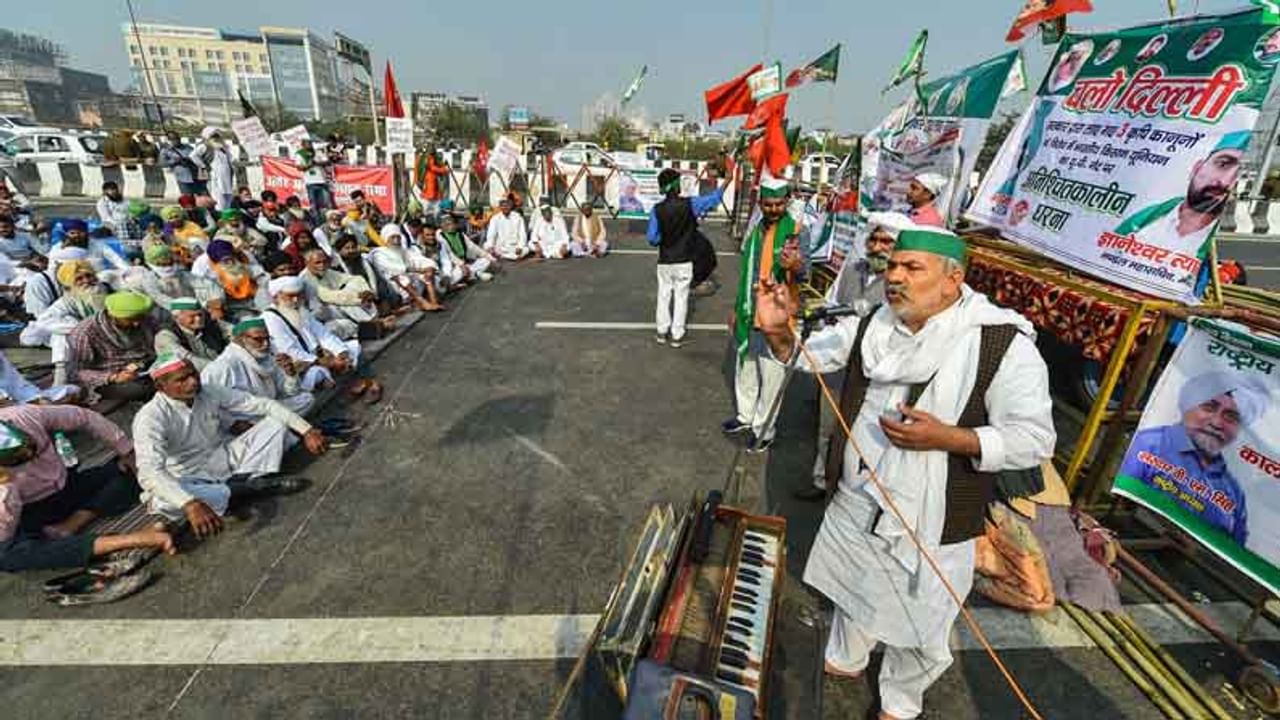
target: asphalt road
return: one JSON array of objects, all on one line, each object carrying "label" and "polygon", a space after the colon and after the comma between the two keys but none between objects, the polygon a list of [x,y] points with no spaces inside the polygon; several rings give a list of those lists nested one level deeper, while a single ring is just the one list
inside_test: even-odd
[{"label": "asphalt road", "polygon": [[[648,330],[537,329],[537,322],[645,323],[652,319],[654,263],[638,236],[614,234],[626,254],[591,260],[522,265],[452,301],[449,311],[421,322],[374,364],[390,392],[380,409],[330,407],[368,423],[367,441],[348,458],[331,455],[299,468],[316,483],[307,493],[260,504],[251,520],[235,523],[220,537],[153,563],[162,577],[144,592],[119,604],[67,610],[41,602],[37,586],[49,573],[0,576],[0,702],[6,718],[92,717],[271,718],[544,718],[572,664],[571,653],[537,651],[539,638],[502,630],[512,622],[553,622],[557,644],[575,632],[575,617],[600,613],[652,502],[685,503],[694,492],[720,485],[734,453],[717,428],[730,409],[724,372],[728,336],[713,330],[692,332],[692,343],[679,350],[658,346]],[[1058,645],[1033,633],[1027,644],[1000,653],[1047,718],[1157,718],[1162,717],[1097,649]],[[811,379],[800,378],[787,394],[778,441],[768,461],[764,505],[788,518],[789,570],[798,575],[821,515],[818,506],[791,501],[790,492],[806,484],[814,445],[816,389]],[[1018,718],[1017,705],[983,652],[965,648],[926,700],[931,718]],[[860,718],[875,700],[867,682],[826,681],[824,718]],[[1232,662],[1214,646],[1191,643],[1173,648],[1212,689],[1233,671]],[[693,322],[719,323],[733,299],[727,290],[696,305]],[[30,648],[5,655],[4,633],[36,626]],[[489,630],[465,646],[448,634],[459,617]],[[735,277],[735,258],[723,256],[721,277]],[[306,621],[308,631],[284,641],[293,623]],[[1025,621],[1020,615],[993,610],[993,620]],[[406,648],[402,635],[421,644]]]}]

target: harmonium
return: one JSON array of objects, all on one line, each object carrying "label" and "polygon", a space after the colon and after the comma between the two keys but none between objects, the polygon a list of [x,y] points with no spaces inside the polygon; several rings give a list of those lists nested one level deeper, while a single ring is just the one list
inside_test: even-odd
[{"label": "harmonium", "polygon": [[624,720],[664,720],[671,718],[698,720],[763,720],[767,715],[770,667],[777,613],[785,568],[785,519],[754,514],[719,503],[720,493],[694,500],[685,512],[676,512],[670,505],[653,508],[623,576],[609,600],[588,653],[595,653],[613,691],[622,703]]}]

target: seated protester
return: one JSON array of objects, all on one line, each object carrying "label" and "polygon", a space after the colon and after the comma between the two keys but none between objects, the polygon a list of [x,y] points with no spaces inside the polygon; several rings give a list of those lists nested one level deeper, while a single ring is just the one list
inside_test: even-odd
[{"label": "seated protester", "polygon": [[[306,224],[300,221],[294,221],[288,226],[288,237],[281,245],[281,251],[290,258],[294,270],[294,274],[301,273],[306,267],[305,255],[307,251],[317,246],[314,238]],[[326,254],[330,253],[322,250]]]},{"label": "seated protester", "polygon": [[[159,357],[149,371],[158,393],[138,411],[133,422],[139,484],[143,491],[142,498],[151,511],[172,519],[186,518],[198,538],[217,534],[231,502],[265,494],[294,492],[305,488],[306,480],[268,477],[278,473],[292,432],[302,437],[309,453],[320,455],[328,449],[323,434],[303,418],[276,401],[216,385],[202,385],[200,376],[188,361],[169,355]],[[235,418],[250,415],[264,418],[237,435],[230,434]]]},{"label": "seated protester", "polygon": [[541,204],[539,215],[534,218],[533,225],[530,232],[529,249],[532,254],[542,258],[557,259],[570,257],[570,239],[562,216],[548,203]]},{"label": "seated protester", "polygon": [[131,264],[109,241],[112,237],[109,229],[104,226],[97,227],[90,237],[88,225],[82,219],[63,220],[61,224],[63,232],[60,241],[54,244],[52,251],[62,247],[71,247],[83,249],[87,252],[86,259],[92,264],[94,269],[104,281],[110,283],[119,282],[124,271],[130,268]]},{"label": "seated protester", "polygon": [[[219,214],[219,227],[214,236],[215,240],[224,240],[230,243],[238,250],[256,256],[262,256],[270,245],[269,241],[262,233],[250,226],[254,221],[240,211],[232,209],[228,209]],[[193,263],[193,271],[196,269]]]},{"label": "seated protester", "polygon": [[594,209],[591,204],[580,205],[580,214],[575,218],[572,229],[570,250],[574,257],[590,256],[595,257],[603,257],[608,253],[607,230],[602,219],[594,213]]},{"label": "seated protester", "polygon": [[183,208],[177,205],[168,205],[161,210],[161,216],[165,222],[164,232],[171,240],[172,248],[177,252],[180,263],[189,268],[197,255],[204,252],[209,239],[203,227],[191,219]]},{"label": "seated protester", "polygon": [[27,228],[31,227],[32,203],[24,194],[16,191],[9,186],[3,173],[0,173],[0,215],[8,216],[14,219],[15,223],[21,227]]},{"label": "seated protester", "polygon": [[153,216],[149,204],[142,200],[134,199],[128,201],[127,208],[128,218],[123,228],[116,226],[112,228],[114,237],[120,241],[127,259],[132,259],[141,256],[142,244],[147,226]]},{"label": "seated protester", "polygon": [[359,277],[363,277],[374,292],[380,315],[385,315],[405,306],[402,296],[365,256],[354,236],[348,233],[337,236],[335,243],[336,254],[331,265],[340,272]]},{"label": "seated protester", "polygon": [[469,209],[466,224],[466,231],[469,238],[476,242],[483,243],[485,240],[487,232],[487,226],[492,213],[488,212],[483,205],[477,204],[472,204]]},{"label": "seated protester", "polygon": [[73,385],[56,385],[43,390],[23,376],[8,358],[0,352],[0,407],[12,405],[59,403],[75,403],[79,398],[80,393],[79,388]]},{"label": "seated protester", "polygon": [[360,344],[353,340],[343,341],[316,319],[304,305],[304,281],[294,275],[271,280],[272,306],[261,315],[269,331],[273,352],[287,355],[296,363],[307,367],[302,380],[302,388],[309,391],[320,385],[333,385],[335,376],[353,374],[358,377],[349,390],[351,396],[366,395],[367,402],[374,403],[381,399],[382,389],[380,384],[369,378],[367,368],[359,366]]},{"label": "seated protester", "polygon": [[[295,413],[305,414],[315,401],[312,394],[301,389],[301,375],[306,369],[286,354],[273,354],[266,324],[259,316],[242,320],[232,327],[232,341],[213,362],[209,363],[200,373],[203,384],[220,386],[279,402]],[[237,420],[253,419],[258,416],[238,416]]]},{"label": "seated protester", "polygon": [[325,211],[325,222],[313,230],[312,235],[318,246],[332,256],[336,249],[335,243],[338,237],[344,233],[349,232],[343,225],[343,219],[345,215],[341,210],[332,209]]},{"label": "seated protester", "polygon": [[39,240],[27,232],[18,230],[15,219],[9,215],[0,215],[0,254],[4,255],[20,269],[20,273],[25,279],[25,274],[33,270],[37,272],[43,268],[44,257],[48,252],[48,248]]},{"label": "seated protester", "polygon": [[317,221],[314,212],[302,206],[299,198],[295,195],[291,195],[286,198],[284,202],[286,218],[289,222],[296,221],[304,222],[310,228],[316,227]]},{"label": "seated protester", "polygon": [[215,213],[216,201],[210,196],[206,194],[195,196],[182,194],[179,198],[179,206],[183,208],[189,220],[200,226],[206,236],[210,238],[216,232],[218,219]]},{"label": "seated protester", "polygon": [[369,223],[370,228],[375,230],[390,221],[373,202],[368,201],[363,191],[358,189],[351,192],[349,196],[355,209],[360,211],[360,216]]},{"label": "seated protester", "polygon": [[243,316],[256,314],[270,303],[265,289],[269,277],[257,260],[245,252],[238,250],[228,241],[219,238],[210,243],[206,253],[197,259],[190,272],[193,276],[207,278],[217,283],[223,291],[226,321],[234,321]]},{"label": "seated protester", "polygon": [[29,328],[35,326],[25,337],[34,340],[42,339],[51,349],[51,360],[55,366],[55,383],[60,384],[65,381],[66,364],[69,360],[69,335],[81,322],[94,317],[105,307],[105,300],[111,289],[100,282],[88,260],[64,261],[59,264],[57,276],[59,284],[66,290],[61,297],[48,307],[29,324]]},{"label": "seated protester", "polygon": [[445,309],[439,302],[435,281],[438,266],[415,248],[407,247],[401,229],[394,223],[388,223],[382,229],[385,246],[377,248],[369,253],[368,260],[401,294],[407,300],[426,313]]},{"label": "seated protester", "polygon": [[145,371],[155,359],[154,343],[156,333],[167,323],[150,314],[153,304],[150,298],[139,293],[123,291],[106,295],[103,310],[76,325],[68,336],[67,374],[70,381],[82,387],[87,393],[89,402],[94,403],[98,397],[130,401],[148,399],[155,389]]},{"label": "seated protester", "polygon": [[[79,407],[64,405],[17,405],[0,410],[0,571],[83,567],[94,557],[133,548],[151,548],[171,554],[175,551],[171,534],[158,527],[127,534],[98,534],[82,532],[93,520],[125,512],[135,504],[141,490],[133,477],[135,462],[133,445],[125,433],[102,415]],[[56,449],[54,433],[78,431],[88,432],[116,453],[115,461],[90,469],[68,470]]]},{"label": "seated protester", "polygon": [[499,212],[491,217],[487,223],[486,238],[483,248],[504,260],[519,260],[529,255],[527,227],[523,216],[513,211],[514,205],[510,197],[504,197],[499,204]]},{"label": "seated protester", "polygon": [[343,218],[342,223],[344,230],[354,235],[363,248],[380,247],[384,245],[385,241],[378,232],[377,227],[365,214],[359,207],[351,207],[346,212]]},{"label": "seated protester", "polygon": [[[298,275],[304,282],[306,305],[316,319],[322,322],[341,339],[347,340],[358,337],[361,324],[377,322],[378,312],[375,295],[363,277],[348,274],[332,269],[327,255],[322,250],[313,247],[306,252],[306,269]],[[381,330],[394,328],[394,318],[388,318],[389,323],[379,323]]]},{"label": "seated protester", "polygon": [[273,199],[269,201],[265,200],[262,202],[260,212],[256,219],[255,228],[268,237],[275,240],[279,243],[288,237],[288,226],[290,222],[282,213],[273,193]]},{"label": "seated protester", "polygon": [[199,372],[220,355],[227,345],[227,340],[219,324],[209,321],[199,301],[193,297],[173,299],[169,307],[174,323],[170,326],[162,328],[156,333],[154,343],[156,356],[171,354],[191,362]]},{"label": "seated protester", "polygon": [[284,253],[278,251],[269,254],[266,258],[264,265],[271,279],[288,276],[293,276],[299,274],[294,269],[293,263],[290,257]]},{"label": "seated protester", "polygon": [[231,208],[243,211],[246,204],[252,202],[257,202],[251,189],[247,186],[241,186],[237,188],[235,197],[231,200]]},{"label": "seated protester", "polygon": [[161,308],[172,311],[172,300],[181,297],[195,297],[215,320],[224,319],[226,310],[224,290],[217,281],[195,275],[179,264],[168,246],[156,245],[148,248],[144,256],[146,272],[133,275],[127,289],[135,290],[148,296]]},{"label": "seated protester", "polygon": [[455,255],[449,245],[440,241],[434,220],[410,219],[406,224],[413,239],[413,245],[420,249],[424,257],[435,263],[439,269],[434,276],[437,292],[443,295],[461,288],[474,279],[469,266]]},{"label": "seated protester", "polygon": [[470,274],[483,281],[490,281],[493,277],[492,273],[497,269],[497,258],[470,239],[461,231],[459,215],[452,213],[442,215],[440,231],[436,234],[447,244],[453,255],[465,263]]},{"label": "seated protester", "polygon": [[50,329],[35,321],[63,295],[63,287],[57,279],[56,273],[59,263],[87,257],[87,253],[80,248],[64,247],[51,254],[46,268],[38,272],[29,273],[23,289],[25,311],[31,318],[23,329],[20,338],[20,344],[27,347],[46,346],[50,344]]}]

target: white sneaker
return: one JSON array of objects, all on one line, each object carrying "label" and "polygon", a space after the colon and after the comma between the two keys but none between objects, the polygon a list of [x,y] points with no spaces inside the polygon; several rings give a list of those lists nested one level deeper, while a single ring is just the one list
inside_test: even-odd
[{"label": "white sneaker", "polygon": [[655,340],[658,344],[663,345],[667,344],[667,333],[657,333],[655,336]]},{"label": "white sneaker", "polygon": [[494,277],[492,273],[486,271],[484,272],[477,273],[477,277],[480,281],[485,282],[492,281]]}]

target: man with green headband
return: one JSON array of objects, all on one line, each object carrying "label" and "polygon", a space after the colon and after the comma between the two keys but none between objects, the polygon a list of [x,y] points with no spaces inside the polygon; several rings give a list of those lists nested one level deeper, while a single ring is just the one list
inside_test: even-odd
[{"label": "man with green headband", "polygon": [[[173,538],[161,527],[120,535],[104,535],[82,532],[93,520],[125,512],[137,502],[140,490],[135,478],[134,448],[128,436],[110,420],[95,412],[70,405],[21,405],[0,409],[0,571],[83,567],[94,557],[129,548],[151,548],[170,553],[174,552]],[[57,452],[54,435],[63,432],[84,432],[115,453],[114,461],[92,468],[68,469]]]},{"label": "man with green headband", "polygon": [[[296,362],[287,354],[272,352],[269,331],[264,320],[256,316],[239,321],[232,327],[232,341],[220,355],[201,372],[201,381],[206,384],[230,388],[256,396],[274,400],[302,416],[310,409],[314,401],[313,395],[301,389],[301,377],[307,366]],[[245,416],[236,419],[256,420],[258,416]]]},{"label": "man with green headband", "polygon": [[1130,216],[1116,228],[1115,233],[1122,236],[1133,234],[1140,242],[1173,248],[1186,254],[1199,255],[1213,230],[1239,177],[1243,157],[1251,137],[1249,130],[1225,133],[1210,153],[1193,165],[1187,189],[1185,194],[1145,208]]},{"label": "man with green headband", "polygon": [[845,373],[839,411],[850,427],[852,443],[841,430],[826,463],[831,497],[804,571],[804,582],[830,599],[835,610],[825,654],[827,674],[859,677],[877,643],[885,646],[879,677],[880,718],[910,719],[922,713],[924,693],[953,662],[948,642],[959,609],[920,550],[924,548],[962,600],[971,589],[974,570],[974,539],[983,533],[987,507],[995,497],[997,472],[1034,468],[1052,456],[1056,439],[1046,365],[1035,347],[1035,327],[1016,312],[998,307],[964,284],[965,241],[942,228],[912,228],[901,231],[885,272],[885,305],[865,318],[847,317],[812,334],[800,350],[792,323],[797,304],[785,286],[772,279],[761,282],[758,321],[775,362],[782,364],[798,352],[797,368],[811,373]]},{"label": "man with green headband", "polygon": [[206,277],[196,276],[179,264],[172,250],[168,246],[154,245],[147,248],[144,253],[144,260],[147,272],[135,273],[134,287],[152,299],[155,304],[171,312],[174,299],[195,297],[216,321],[225,317],[225,294],[221,285]]},{"label": "man with green headband", "polygon": [[700,196],[687,198],[681,196],[681,173],[668,167],[659,173],[658,184],[665,198],[653,206],[650,211],[646,235],[649,245],[659,247],[657,270],[656,340],[660,344],[667,344],[669,339],[671,348],[680,348],[684,340],[688,307],[689,291],[693,276],[693,265],[697,247],[698,219],[715,208],[721,202],[728,179],[722,180],[714,191]]},{"label": "man with green headband", "polygon": [[170,311],[174,322],[172,326],[162,328],[156,333],[154,344],[157,356],[169,353],[190,361],[197,370],[202,370],[218,357],[228,343],[220,324],[210,320],[198,299],[191,297],[180,297],[170,302]]},{"label": "man with green headband", "polygon": [[766,175],[761,180],[759,192],[760,219],[744,239],[732,328],[738,358],[735,367],[735,415],[722,423],[722,431],[727,435],[746,434],[748,450],[760,453],[768,449],[774,435],[775,418],[770,416],[775,399],[781,391],[786,372],[775,363],[763,362],[767,349],[757,329],[755,291],[759,283],[768,280],[785,284],[794,284],[803,268],[802,244],[800,235],[804,232],[788,211],[791,193],[790,181]]}]

